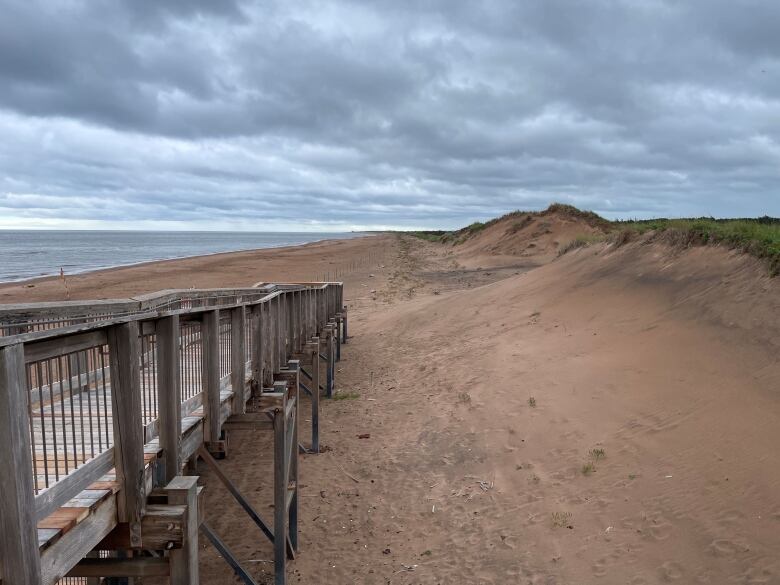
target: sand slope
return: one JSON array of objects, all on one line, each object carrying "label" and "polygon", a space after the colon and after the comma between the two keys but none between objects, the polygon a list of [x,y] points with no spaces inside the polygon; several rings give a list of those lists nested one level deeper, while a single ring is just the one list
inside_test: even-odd
[{"label": "sand slope", "polygon": [[[327,440],[335,450],[305,465],[328,490],[304,515],[311,548],[297,564],[304,581],[336,583],[768,583],[780,580],[776,551],[780,545],[780,472],[773,463],[780,434],[778,286],[751,260],[711,249],[697,249],[674,255],[667,248],[629,247],[615,251],[587,248],[535,270],[478,288],[428,296],[434,284],[414,283],[415,296],[363,312],[347,357],[343,386],[361,391],[359,400],[330,405]],[[356,485],[339,471],[339,465],[362,481]],[[582,467],[591,461],[596,471],[585,475]],[[592,449],[603,449],[606,456],[595,460]],[[370,441],[355,438],[371,431]]]},{"label": "sand slope", "polygon": [[529,260],[537,265],[547,263],[556,257],[561,247],[578,237],[605,233],[608,226],[605,221],[562,206],[557,206],[541,212],[515,212],[486,224],[485,228],[471,233],[467,228],[455,233],[454,237],[459,243],[454,246],[454,253],[462,264],[469,267],[482,266],[491,267],[515,261],[519,258]]},{"label": "sand slope", "polygon": [[[289,570],[291,583],[441,584],[530,584],[780,583],[780,473],[776,453],[780,438],[780,279],[768,279],[764,266],[748,257],[713,248],[678,250],[638,241],[619,248],[602,245],[578,249],[539,267],[540,258],[496,257],[509,267],[478,270],[467,263],[489,259],[489,252],[433,245],[413,238],[383,237],[338,247],[288,250],[279,256],[229,256],[218,266],[196,260],[89,275],[80,278],[78,294],[213,282],[228,273],[232,282],[311,273],[344,261],[352,340],[343,349],[336,386],[351,399],[324,402],[322,419],[325,453],[301,458],[301,552]],[[271,546],[207,469],[200,469],[206,489],[206,518],[261,583],[271,582]],[[267,433],[231,433],[231,454],[221,465],[261,514],[271,518],[270,438]],[[201,550],[202,584],[236,583],[214,549],[204,543]],[[27,291],[19,286],[3,291],[16,300]],[[50,283],[37,294],[57,294]],[[596,470],[582,473],[589,462]]]}]

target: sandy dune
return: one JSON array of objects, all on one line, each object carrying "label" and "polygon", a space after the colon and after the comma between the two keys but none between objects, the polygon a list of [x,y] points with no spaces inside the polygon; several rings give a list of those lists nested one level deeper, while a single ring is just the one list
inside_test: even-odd
[{"label": "sandy dune", "polygon": [[[779,289],[752,261],[717,250],[698,249],[673,257],[668,249],[628,248],[611,253],[587,248],[541,268],[480,287],[434,295],[426,294],[438,284],[417,283],[411,300],[399,290],[389,304],[366,311],[348,354],[342,388],[361,391],[360,400],[331,405],[326,440],[336,451],[307,466],[331,494],[305,513],[311,549],[297,564],[306,582],[367,583],[771,583],[780,580],[776,551],[780,542],[779,473],[773,464],[775,446],[780,438]],[[339,472],[335,462],[362,480],[358,486]],[[372,432],[370,442],[354,438],[361,432]],[[355,371],[356,352],[364,371]],[[334,523],[342,539],[332,537]]]},{"label": "sandy dune", "polygon": [[[780,473],[775,452],[780,441],[780,280],[768,278],[763,266],[747,257],[708,247],[679,251],[638,242],[616,249],[605,246],[583,248],[556,259],[502,254],[506,266],[497,268],[494,251],[433,245],[411,237],[374,237],[351,252],[375,259],[345,275],[352,338],[344,349],[336,386],[351,398],[324,403],[323,441],[331,450],[302,460],[301,554],[291,567],[291,583],[442,584],[530,584],[780,583]],[[207,519],[263,583],[269,579],[271,547],[206,469],[201,469],[207,489]],[[269,518],[271,472],[265,434],[234,433],[225,470]],[[202,559],[203,584],[235,583],[223,561],[204,543]],[[99,277],[83,276],[83,290],[117,291],[129,281],[120,270]],[[317,253],[288,251],[285,262],[299,272],[318,270],[329,245]],[[173,264],[170,282],[156,269],[148,286],[178,286],[189,268]],[[213,282],[217,275],[191,274],[193,282]],[[258,259],[254,271],[266,272],[266,260]]]},{"label": "sandy dune", "polygon": [[468,227],[455,233],[455,239],[462,242],[454,248],[459,263],[469,267],[488,267],[503,266],[516,263],[519,259],[534,265],[546,264],[556,258],[560,248],[578,237],[600,235],[607,231],[608,225],[602,218],[572,209],[554,205],[546,210],[538,212],[519,212],[511,213],[487,223],[481,231],[469,232]]}]

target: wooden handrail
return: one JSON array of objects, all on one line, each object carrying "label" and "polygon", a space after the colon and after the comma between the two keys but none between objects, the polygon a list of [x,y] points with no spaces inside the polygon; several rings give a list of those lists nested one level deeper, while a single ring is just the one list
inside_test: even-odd
[{"label": "wooden handrail", "polygon": [[[90,302],[44,303],[0,306],[0,326],[46,315],[55,321],[65,315],[81,322],[0,338],[0,397],[8,397],[6,419],[15,422],[0,460],[5,469],[13,469],[17,480],[5,494],[16,501],[0,508],[0,533],[24,531],[22,542],[35,542],[34,523],[20,521],[19,510],[34,510],[33,518],[45,518],[114,467],[119,484],[116,521],[129,524],[131,544],[141,546],[140,522],[143,515],[148,480],[144,463],[144,443],[152,436],[158,437],[165,472],[157,481],[169,482],[204,440],[208,446],[220,442],[224,420],[231,414],[242,415],[255,387],[271,386],[293,355],[317,354],[310,344],[341,311],[343,283],[284,283],[248,289],[211,289],[162,291],[138,298]],[[203,414],[198,432],[182,435],[182,405],[192,399],[181,396],[185,373],[191,391],[200,391]],[[92,432],[93,420],[111,434],[112,442],[77,457],[75,432],[74,403],[82,418],[79,427],[83,450],[84,432]],[[50,482],[48,470],[42,488],[35,479],[37,456],[46,462],[65,461],[64,471],[57,471]],[[99,386],[110,395],[110,405],[102,404],[111,414],[93,413],[89,395]],[[186,327],[197,332],[196,346],[186,345],[178,334]],[[5,554],[16,556],[23,554],[12,542],[0,543]],[[197,374],[182,371],[183,359],[196,360]],[[201,300],[199,307],[171,308],[176,303]],[[8,566],[24,566],[32,561],[27,557],[13,559]],[[154,410],[150,416],[141,401],[154,397]],[[33,560],[29,579],[35,579],[41,566]],[[154,338],[154,349],[143,349],[142,340]],[[9,454],[19,454],[25,465],[9,458]],[[31,444],[37,434],[45,444]],[[72,444],[57,445],[57,441],[69,441],[73,434]],[[81,558],[74,549],[73,564]],[[145,436],[144,426],[155,431]],[[222,393],[230,389],[228,403]],[[55,444],[45,443],[47,435]]]}]

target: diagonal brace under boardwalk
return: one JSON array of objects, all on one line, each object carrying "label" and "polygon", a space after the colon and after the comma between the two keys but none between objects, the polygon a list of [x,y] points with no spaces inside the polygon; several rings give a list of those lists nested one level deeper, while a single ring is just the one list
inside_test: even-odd
[{"label": "diagonal brace under boardwalk", "polygon": [[214,472],[231,494],[258,526],[268,539],[273,543],[274,541],[274,535],[272,529],[267,525],[256,511],[219,467],[217,463],[206,448],[201,445],[198,450],[198,454]]}]

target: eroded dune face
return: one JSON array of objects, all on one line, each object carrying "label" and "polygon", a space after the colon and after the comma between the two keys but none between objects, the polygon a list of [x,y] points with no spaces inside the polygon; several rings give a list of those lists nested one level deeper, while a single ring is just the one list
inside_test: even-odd
[{"label": "eroded dune face", "polygon": [[[502,582],[523,577],[532,583],[774,582],[780,579],[777,551],[780,546],[780,468],[775,464],[780,435],[780,286],[755,260],[710,247],[679,251],[639,242],[617,249],[606,246],[583,248],[529,272],[478,288],[419,299],[381,312],[368,319],[369,329],[399,342],[393,400],[404,400],[404,387],[426,392],[380,439],[386,474],[403,473],[403,488],[391,481],[380,497],[394,501],[395,526],[403,525],[404,536],[439,555],[428,571],[449,583]],[[473,486],[478,479],[492,485],[485,493]],[[421,521],[411,514],[401,522],[405,509],[419,511]],[[428,503],[429,519],[416,501]]]},{"label": "eroded dune face", "polygon": [[[328,544],[324,552],[310,551],[297,562],[303,578],[327,582],[387,583],[413,567],[400,583],[771,583],[780,580],[780,502],[776,496],[780,478],[775,451],[780,439],[780,280],[768,278],[762,263],[712,247],[679,251],[638,241],[618,248],[603,245],[581,248],[535,269],[486,284],[443,289],[437,280],[415,281],[414,288],[386,301],[354,300],[355,337],[341,383],[362,393],[360,399],[329,412],[339,463],[362,482],[357,485],[320,459],[308,480],[333,486],[326,499],[316,498],[309,513]],[[443,246],[440,267],[450,269],[454,248]],[[433,279],[439,260],[428,255],[427,277]],[[334,537],[326,528],[336,521],[344,534]],[[351,438],[370,431],[371,440]],[[476,271],[462,270],[476,280]]]},{"label": "eroded dune face", "polygon": [[455,233],[453,240],[459,242],[452,247],[461,264],[468,267],[492,267],[521,259],[539,265],[546,263],[554,259],[562,247],[576,238],[605,234],[607,227],[607,222],[585,216],[562,212],[554,209],[541,212],[523,213],[513,213],[489,223],[482,229],[471,231],[465,229]]}]

